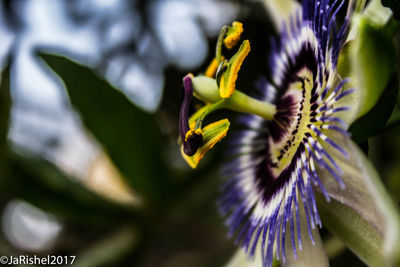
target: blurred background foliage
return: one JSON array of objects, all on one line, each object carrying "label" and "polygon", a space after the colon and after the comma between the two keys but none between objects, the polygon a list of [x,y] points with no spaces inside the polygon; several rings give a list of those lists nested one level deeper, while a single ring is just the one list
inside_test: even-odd
[{"label": "blurred background foliage", "polygon": [[[140,1],[116,0],[2,0],[0,4],[0,63],[2,71],[0,93],[0,197],[1,221],[0,255],[76,255],[76,266],[223,266],[235,251],[234,243],[226,237],[226,231],[215,204],[221,182],[218,171],[223,154],[224,141],[208,155],[196,171],[192,171],[181,158],[177,141],[178,115],[182,97],[181,79],[187,72],[200,73],[213,57],[213,50],[220,27],[235,19],[244,22],[246,37],[252,41],[252,48],[237,86],[251,95],[259,78],[267,75],[267,59],[270,37],[276,34],[262,1],[162,0]],[[399,84],[396,73],[381,98],[390,99],[395,107],[393,112],[378,108],[378,120],[385,116],[385,121],[372,129],[360,119],[352,132],[374,163],[395,200],[400,204],[400,102],[397,93]],[[365,266],[337,239],[322,228],[322,234],[332,266]],[[397,55],[400,40],[397,35]]]}]

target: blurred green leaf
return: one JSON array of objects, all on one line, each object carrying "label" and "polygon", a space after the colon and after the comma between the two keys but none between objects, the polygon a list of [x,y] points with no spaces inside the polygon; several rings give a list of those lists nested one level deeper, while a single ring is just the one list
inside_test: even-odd
[{"label": "blurred green leaf", "polygon": [[96,242],[90,247],[76,256],[76,260],[73,265],[76,267],[82,267],[105,266],[114,266],[118,263],[125,258],[129,258],[129,256],[133,254],[134,249],[137,247],[141,237],[140,232],[135,228],[131,226],[123,226],[112,233],[108,235],[102,240]]},{"label": "blurred green leaf", "polygon": [[389,119],[384,130],[382,131],[385,132],[391,130],[399,126],[400,126],[400,111],[396,110]]},{"label": "blurred green leaf", "polygon": [[46,211],[53,213],[64,221],[76,223],[84,223],[90,225],[103,225],[136,218],[137,214],[133,207],[122,206],[107,200],[86,188],[76,180],[63,174],[57,167],[35,155],[31,155],[26,151],[20,151],[7,153],[7,170],[0,184],[0,189],[2,197],[15,198],[20,198],[25,200]]},{"label": "blurred green leaf", "polygon": [[6,66],[1,74],[0,95],[0,170],[1,173],[4,168],[4,160],[7,144],[7,136],[9,123],[10,109],[11,105],[10,86],[10,73],[11,63],[12,62],[8,61]]},{"label": "blurred green leaf", "polygon": [[384,129],[387,122],[392,113],[397,101],[397,97],[399,89],[399,80],[397,75],[393,75],[390,81],[387,85],[384,91],[378,100],[375,106],[365,115],[354,122],[349,129],[352,134],[352,139],[359,144],[365,141],[369,138],[379,133]]},{"label": "blurred green leaf", "polygon": [[396,56],[394,43],[392,39],[393,37],[386,32],[384,27],[375,26],[373,22],[359,15],[356,19],[359,26],[358,31],[358,35],[352,43],[350,57],[351,67],[351,76],[360,91],[360,100],[361,104],[358,118],[369,112],[375,105],[387,86],[396,69],[396,65],[395,60]]},{"label": "blurred green leaf", "polygon": [[[396,104],[394,109],[386,124],[385,128],[380,132],[380,134],[391,130],[399,126],[400,126],[400,94],[398,94],[397,100],[397,104]],[[400,87],[400,84],[399,85]]]},{"label": "blurred green leaf", "polygon": [[166,142],[152,115],[142,111],[128,100],[123,94],[114,88],[106,81],[94,73],[90,68],[83,66],[64,57],[47,54],[41,54],[42,58],[57,74],[63,80],[71,101],[73,105],[80,114],[85,125],[102,145],[133,189],[149,200],[163,203],[172,189],[166,166],[162,159],[161,151]]},{"label": "blurred green leaf", "polygon": [[381,0],[382,5],[391,9],[396,20],[400,20],[400,2],[397,0]]}]

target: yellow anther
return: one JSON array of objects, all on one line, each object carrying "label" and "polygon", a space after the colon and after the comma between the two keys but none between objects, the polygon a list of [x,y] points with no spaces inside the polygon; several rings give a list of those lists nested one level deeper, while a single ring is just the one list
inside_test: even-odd
[{"label": "yellow anther", "polygon": [[232,49],[238,42],[243,31],[243,27],[242,23],[238,22],[234,21],[236,22],[233,22],[231,28],[230,26],[227,32],[224,40],[224,44],[227,49]]},{"label": "yellow anther", "polygon": [[185,142],[187,142],[187,140],[195,134],[197,135],[201,135],[203,134],[201,129],[195,129],[197,130],[191,129],[193,130],[190,130],[186,133],[185,138]]},{"label": "yellow anther", "polygon": [[212,78],[214,77],[218,67],[218,63],[216,59],[215,57],[209,65],[205,72],[205,76]]},{"label": "yellow anther", "polygon": [[226,135],[228,131],[230,124],[227,118],[222,120],[212,123],[203,128],[202,132],[203,134],[203,144],[199,148],[196,153],[192,156],[188,156],[184,153],[182,147],[182,156],[192,168],[196,168],[201,159],[203,158],[206,152],[212,148],[215,144],[223,139]]},{"label": "yellow anther", "polygon": [[[194,128],[196,124],[196,121],[192,121],[194,122],[189,122],[189,126],[191,129],[195,129]],[[188,138],[186,137],[187,135],[186,133],[185,140]]]},{"label": "yellow anther", "polygon": [[[205,72],[205,76],[212,78],[214,78],[217,70],[218,68],[218,62],[216,58],[215,57],[209,65]],[[221,57],[221,60],[223,60],[223,57]]]},{"label": "yellow anther", "polygon": [[236,82],[238,75],[238,73],[244,60],[250,51],[250,43],[248,40],[244,40],[238,51],[230,60],[226,71],[221,78],[219,89],[221,98],[229,98],[233,93],[235,89]]},{"label": "yellow anther", "polygon": [[220,87],[219,85],[220,96],[223,98],[228,98],[233,94],[234,88],[231,92],[227,92],[226,88],[225,90],[225,85],[224,76],[222,76],[220,80]]}]

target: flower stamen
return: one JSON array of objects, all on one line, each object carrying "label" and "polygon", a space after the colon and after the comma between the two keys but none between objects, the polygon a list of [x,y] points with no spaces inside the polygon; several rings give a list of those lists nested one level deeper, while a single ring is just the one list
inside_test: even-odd
[{"label": "flower stamen", "polygon": [[250,51],[250,43],[248,40],[244,40],[237,53],[230,59],[225,72],[221,77],[219,89],[220,91],[220,96],[223,98],[228,98],[233,94],[236,85],[236,81],[238,77],[238,73],[241,67],[244,60],[247,56]]},{"label": "flower stamen", "polygon": [[[243,41],[237,52],[227,61],[222,54],[222,46],[224,45],[229,49],[233,48],[238,42],[243,31],[243,25],[239,22],[234,22],[231,27],[225,26],[221,29],[216,48],[216,56],[207,69],[204,76],[194,76],[190,74],[184,77],[184,84],[185,94],[181,109],[179,126],[180,136],[180,140],[182,144],[182,154],[191,167],[195,168],[203,156],[206,151],[213,147],[213,145],[224,137],[229,127],[229,120],[213,123],[203,128],[203,121],[207,115],[216,110],[223,108],[257,115],[262,117],[267,120],[272,120],[277,111],[274,104],[251,97],[243,93],[236,89],[236,81],[238,77],[238,73],[245,59],[250,51],[250,42],[247,40]],[[189,117],[189,109],[192,96],[194,96],[207,104]]]},{"label": "flower stamen", "polygon": [[227,49],[232,49],[238,42],[243,31],[243,27],[242,23],[236,21],[234,22],[233,22],[231,27],[228,28],[225,39],[224,40],[224,44]]},{"label": "flower stamen", "polygon": [[193,155],[188,155],[182,148],[182,156],[186,161],[192,168],[196,168],[201,159],[203,158],[206,152],[212,148],[215,144],[223,139],[226,135],[228,131],[230,124],[227,119],[222,119],[222,120],[212,123],[208,125],[202,129],[202,143]]},{"label": "flower stamen", "polygon": [[215,77],[218,67],[218,62],[216,58],[214,58],[207,68],[204,74],[206,76],[211,78]]}]

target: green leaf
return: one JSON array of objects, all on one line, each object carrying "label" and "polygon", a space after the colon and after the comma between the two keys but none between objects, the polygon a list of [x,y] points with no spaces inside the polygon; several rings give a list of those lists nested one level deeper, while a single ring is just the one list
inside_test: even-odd
[{"label": "green leaf", "polygon": [[106,81],[88,68],[61,56],[46,54],[41,54],[42,58],[59,76],[63,81],[67,90],[72,104],[80,114],[85,125],[102,145],[112,160],[131,186],[146,199],[163,203],[172,189],[166,169],[166,165],[163,161],[161,152],[166,141],[163,137],[152,115],[142,111],[128,100],[123,94],[114,88]]},{"label": "green leaf", "polygon": [[382,5],[391,9],[396,20],[400,20],[400,2],[397,0],[381,0]]},{"label": "green leaf", "polygon": [[[343,224],[343,231],[333,230],[349,247],[352,251],[368,264],[374,266],[374,263],[384,263],[388,266],[397,266],[400,262],[400,217],[398,209],[386,191],[375,169],[363,153],[351,139],[338,133],[329,133],[329,137],[337,144],[345,149],[349,155],[348,159],[332,147],[326,146],[327,151],[334,159],[343,172],[341,176],[346,188],[342,189],[331,175],[326,169],[318,168],[317,172],[332,199],[332,203],[327,204],[325,208],[331,210],[325,211],[328,217],[327,221],[331,220],[328,216],[337,216],[336,221],[327,223]],[[349,231],[353,231],[354,241],[349,235]],[[361,240],[366,239],[370,244],[369,245]],[[374,248],[377,244],[380,248]],[[370,242],[371,240],[375,240],[376,242]],[[380,238],[383,242],[379,243]],[[337,201],[341,205],[336,204]]]},{"label": "green leaf", "polygon": [[393,75],[390,81],[387,85],[384,91],[378,100],[375,106],[365,115],[354,122],[349,129],[352,134],[352,139],[359,144],[365,141],[369,138],[379,133],[384,129],[386,124],[392,113],[397,101],[397,97],[399,89],[399,80],[397,75]]},{"label": "green leaf", "polygon": [[103,225],[137,218],[137,213],[132,206],[122,206],[107,200],[86,188],[74,178],[68,177],[60,171],[57,167],[35,155],[31,155],[27,152],[22,150],[17,152],[10,151],[7,155],[7,171],[0,183],[0,191],[2,197],[13,198],[21,198],[44,210],[54,214],[66,222],[79,223],[83,223],[89,225]]},{"label": "green leaf", "polygon": [[369,112],[375,105],[387,86],[396,69],[396,65],[395,60],[396,56],[394,43],[392,39],[393,37],[386,33],[383,27],[375,26],[373,22],[364,17],[356,17],[359,26],[357,38],[352,42],[351,55],[351,65],[352,69],[351,76],[360,92],[360,102],[361,104],[358,116],[359,118]]}]

